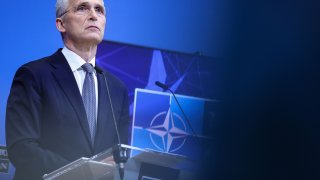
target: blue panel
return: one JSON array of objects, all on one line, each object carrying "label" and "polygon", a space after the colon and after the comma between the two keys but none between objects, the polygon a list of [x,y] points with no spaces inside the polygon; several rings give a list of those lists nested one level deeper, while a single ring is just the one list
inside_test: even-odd
[{"label": "blue panel", "polygon": [[[177,96],[191,124],[197,135],[202,137],[195,137],[187,123],[187,121],[171,95],[172,94],[148,90],[136,89],[136,93],[134,110],[131,145],[136,147],[152,149],[158,151],[183,155],[193,159],[200,159],[201,150],[200,143],[203,135],[202,128],[203,130],[204,104],[211,101],[203,99],[185,96]],[[136,153],[131,154],[135,155]]]}]

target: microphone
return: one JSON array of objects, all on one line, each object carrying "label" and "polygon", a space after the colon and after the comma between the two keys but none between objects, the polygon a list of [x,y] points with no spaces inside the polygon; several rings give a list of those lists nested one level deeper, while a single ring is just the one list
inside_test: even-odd
[{"label": "microphone", "polygon": [[160,87],[166,91],[167,90],[172,94],[174,98],[178,105],[178,106],[184,117],[185,118],[188,125],[191,130],[193,136],[197,137],[196,138],[197,143],[200,145],[201,145],[198,139],[197,138],[198,137],[199,137],[195,132],[191,124],[189,119],[186,115],[178,100],[175,95],[175,94],[167,85],[162,83],[158,81],[156,81],[155,84],[159,87]]},{"label": "microphone", "polygon": [[129,153],[127,149],[121,146],[121,140],[119,132],[116,121],[113,105],[110,93],[109,87],[107,82],[106,77],[103,71],[103,70],[96,66],[95,67],[95,68],[98,73],[103,75],[105,84],[106,86],[108,96],[112,114],[114,125],[115,127],[118,144],[116,145],[112,148],[113,156],[115,161],[118,165],[119,167],[119,171],[120,179],[123,180],[124,176],[124,166],[128,159],[128,155]]},{"label": "microphone", "polygon": [[168,86],[158,81],[156,81],[155,84],[159,87],[160,87],[165,90],[168,90],[170,88]]}]

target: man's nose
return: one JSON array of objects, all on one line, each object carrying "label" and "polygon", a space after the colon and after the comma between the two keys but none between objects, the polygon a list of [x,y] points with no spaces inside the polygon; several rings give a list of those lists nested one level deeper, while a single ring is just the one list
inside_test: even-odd
[{"label": "man's nose", "polygon": [[89,15],[91,20],[97,20],[98,16],[98,14],[95,10],[94,8],[91,8],[88,15]]}]

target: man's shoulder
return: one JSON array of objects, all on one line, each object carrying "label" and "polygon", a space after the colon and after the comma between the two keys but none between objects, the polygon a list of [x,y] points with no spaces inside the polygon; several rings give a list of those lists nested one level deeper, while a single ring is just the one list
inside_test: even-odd
[{"label": "man's shoulder", "polygon": [[36,68],[40,66],[42,66],[48,63],[48,62],[50,58],[50,56],[45,56],[47,57],[43,57],[39,59],[33,60],[30,61],[22,65],[22,67],[25,67]]},{"label": "man's shoulder", "polygon": [[48,70],[48,67],[52,66],[52,62],[56,60],[54,59],[61,58],[59,55],[61,54],[63,56],[60,49],[53,54],[49,56],[44,57],[34,60],[32,60],[22,65],[19,69],[29,69],[33,71],[37,71]]}]

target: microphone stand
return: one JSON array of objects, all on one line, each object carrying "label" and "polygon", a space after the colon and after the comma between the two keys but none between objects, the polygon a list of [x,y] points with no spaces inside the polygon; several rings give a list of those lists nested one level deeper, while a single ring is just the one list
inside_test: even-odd
[{"label": "microphone stand", "polygon": [[110,105],[113,118],[113,120],[116,132],[118,144],[116,145],[112,148],[113,152],[113,156],[115,161],[119,166],[119,175],[121,180],[123,180],[124,176],[124,166],[127,161],[129,156],[128,157],[129,152],[128,149],[121,146],[121,140],[115,117],[115,115],[113,105],[111,98],[109,87],[107,82],[106,77],[104,73],[100,68],[96,67],[97,72],[101,73],[103,75],[108,95]]},{"label": "microphone stand", "polygon": [[113,149],[113,156],[115,161],[119,166],[119,171],[120,179],[123,180],[124,176],[124,166],[128,159],[128,155],[129,153],[127,148],[121,147],[121,144],[119,144],[115,145],[112,149]]}]

